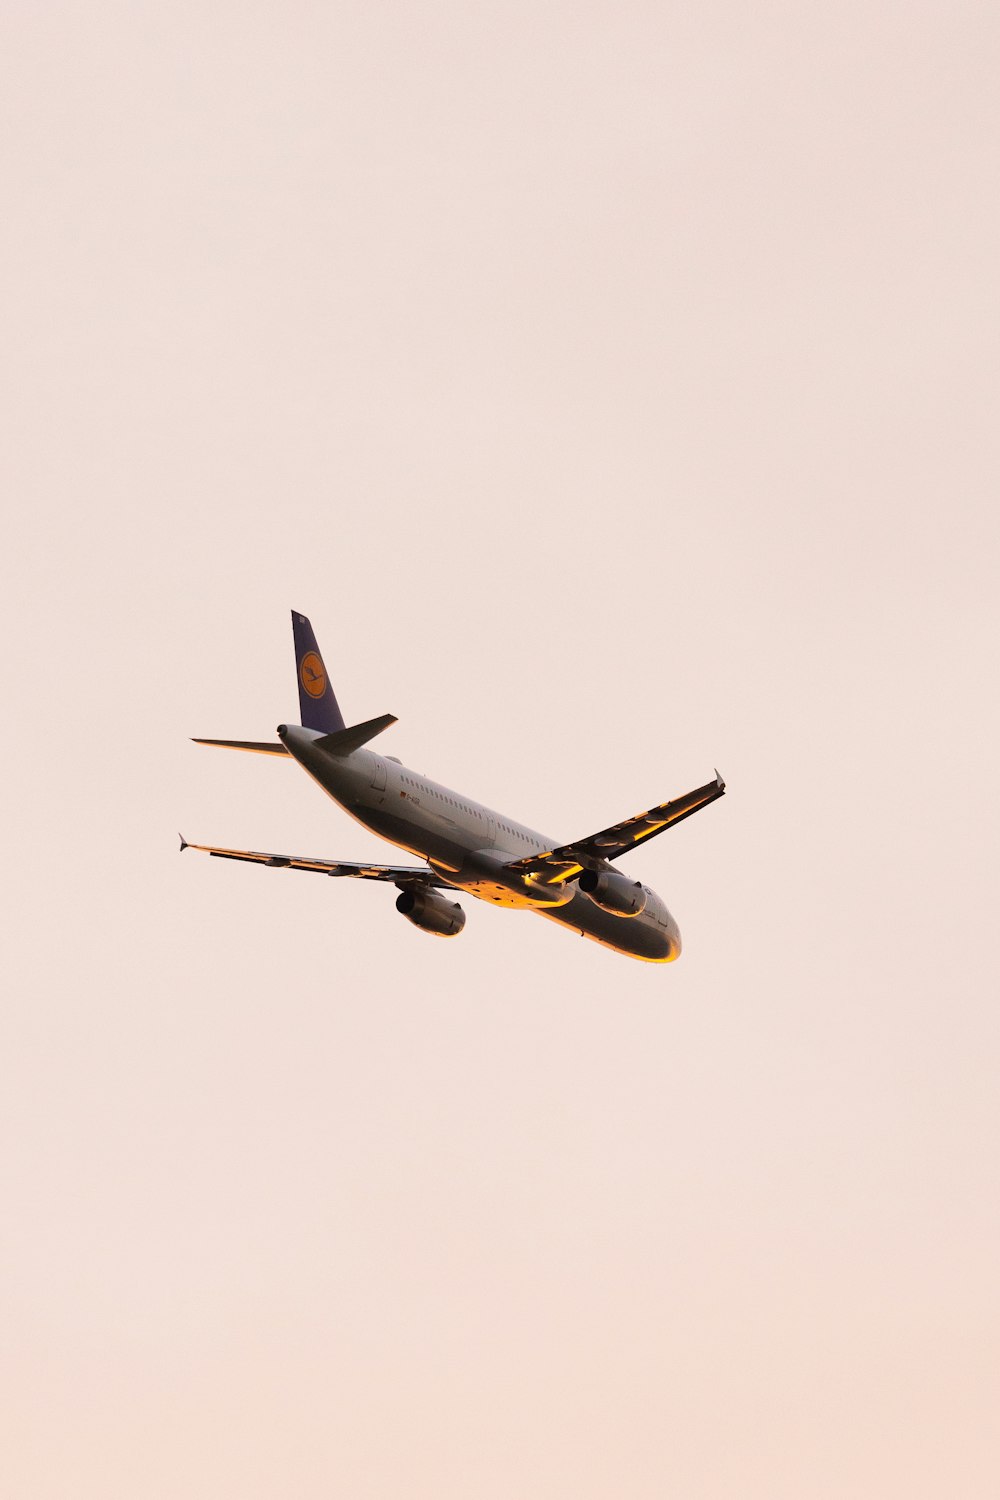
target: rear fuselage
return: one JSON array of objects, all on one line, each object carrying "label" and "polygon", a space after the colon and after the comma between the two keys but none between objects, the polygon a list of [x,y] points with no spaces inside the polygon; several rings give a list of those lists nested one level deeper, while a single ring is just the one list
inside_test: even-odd
[{"label": "rear fuselage", "polygon": [[604,910],[578,889],[575,879],[557,887],[506,868],[510,862],[553,848],[556,841],[405,767],[393,757],[383,757],[365,747],[342,756],[316,746],[321,733],[299,726],[280,726],[278,733],[287,750],[338,804],[365,827],[399,847],[423,858],[452,886],[490,904],[530,909],[618,952],[651,962],[668,962],[680,956],[680,931],[659,895],[643,885],[644,905],[639,915],[623,917]]}]

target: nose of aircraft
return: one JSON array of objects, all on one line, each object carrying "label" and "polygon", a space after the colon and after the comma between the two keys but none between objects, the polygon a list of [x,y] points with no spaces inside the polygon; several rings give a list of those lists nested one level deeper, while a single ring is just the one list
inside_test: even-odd
[{"label": "nose of aircraft", "polygon": [[669,948],[669,959],[673,961],[680,957],[682,950],[682,942],[679,928],[673,916],[668,911],[666,927],[666,935]]}]

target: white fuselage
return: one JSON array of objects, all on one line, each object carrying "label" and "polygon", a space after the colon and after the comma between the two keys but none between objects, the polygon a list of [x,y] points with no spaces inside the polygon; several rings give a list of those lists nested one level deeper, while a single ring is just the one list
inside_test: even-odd
[{"label": "white fuselage", "polygon": [[646,904],[639,915],[626,917],[606,911],[579,890],[575,880],[555,886],[506,867],[512,862],[553,848],[557,842],[528,827],[367,748],[336,755],[315,745],[323,737],[316,731],[297,726],[282,726],[278,733],[287,750],[343,809],[367,828],[401,848],[420,856],[450,885],[490,904],[532,909],[582,935],[622,953],[651,962],[667,962],[680,956],[681,944],[679,928],[660,897],[648,887],[642,887]]}]

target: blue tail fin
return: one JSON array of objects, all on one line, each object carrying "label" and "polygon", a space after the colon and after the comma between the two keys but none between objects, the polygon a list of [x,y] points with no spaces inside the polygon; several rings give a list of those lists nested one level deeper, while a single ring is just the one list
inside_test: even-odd
[{"label": "blue tail fin", "polygon": [[309,619],[292,610],[293,632],[301,718],[302,726],[330,734],[344,730],[345,723],[332,687]]}]

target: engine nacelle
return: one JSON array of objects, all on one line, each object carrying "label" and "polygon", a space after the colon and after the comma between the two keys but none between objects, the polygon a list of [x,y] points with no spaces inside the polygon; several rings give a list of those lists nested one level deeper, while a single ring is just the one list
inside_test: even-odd
[{"label": "engine nacelle", "polygon": [[460,904],[450,902],[433,890],[425,888],[403,890],[396,900],[396,909],[414,925],[422,930],[446,937],[458,935],[463,929],[467,918]]},{"label": "engine nacelle", "polygon": [[584,870],[578,878],[578,887],[601,909],[612,914],[629,918],[637,916],[645,910],[647,894],[641,883],[629,881],[625,876],[617,873]]}]

